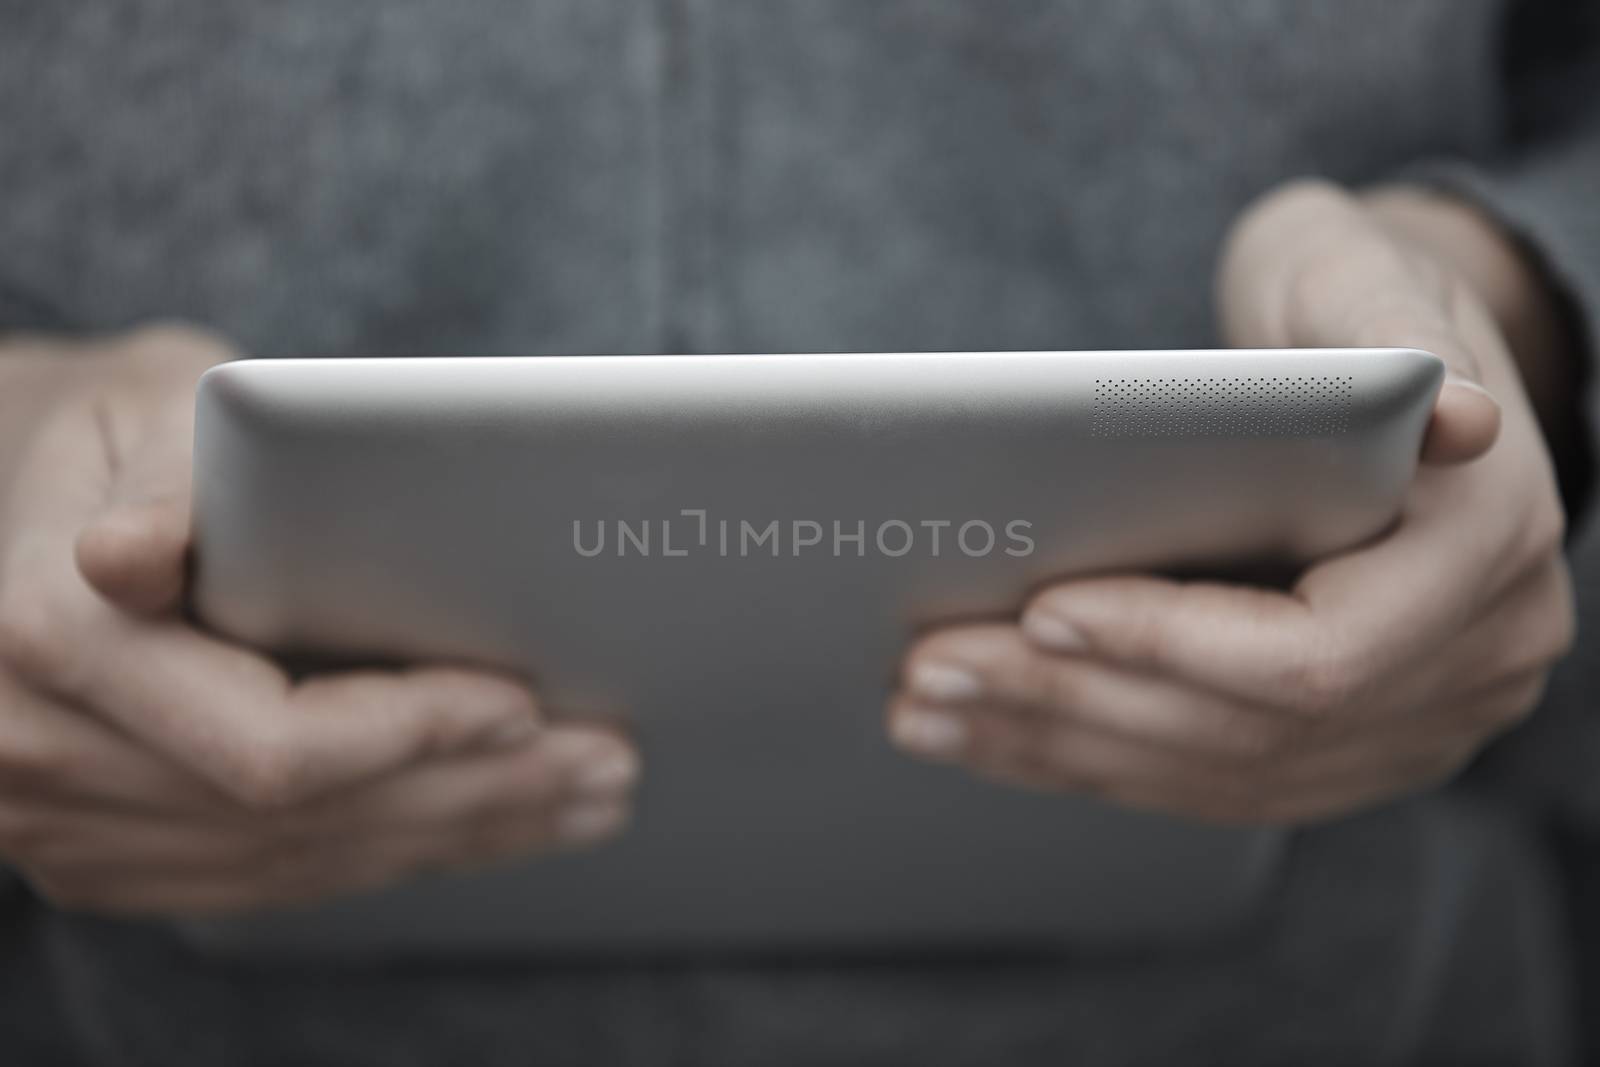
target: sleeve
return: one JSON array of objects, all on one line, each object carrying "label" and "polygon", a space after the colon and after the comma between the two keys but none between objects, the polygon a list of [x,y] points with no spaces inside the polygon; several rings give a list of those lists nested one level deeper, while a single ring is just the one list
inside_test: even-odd
[{"label": "sleeve", "polygon": [[1592,352],[1600,319],[1600,4],[1572,3],[1568,0],[1534,0],[1516,5],[1509,16],[1504,37],[1504,138],[1501,151],[1488,160],[1446,161],[1422,169],[1425,177],[1470,197],[1525,242],[1556,287],[1567,296],[1583,338]]},{"label": "sleeve", "polygon": [[1503,136],[1499,150],[1486,158],[1429,160],[1408,169],[1403,177],[1471,200],[1521,242],[1566,309],[1572,335],[1583,358],[1581,395],[1573,398],[1586,431],[1574,455],[1557,457],[1563,495],[1575,532],[1589,526],[1589,504],[1594,497],[1600,401],[1594,394],[1600,345],[1600,4],[1552,0],[1525,0],[1508,10],[1503,37]]},{"label": "sleeve", "polygon": [[1543,704],[1529,722],[1487,752],[1467,780],[1503,791],[1541,817],[1554,817],[1591,840],[1600,839],[1600,522],[1594,513],[1594,457],[1600,437],[1600,398],[1595,397],[1595,364],[1600,355],[1600,4],[1533,0],[1510,9],[1505,31],[1505,135],[1502,150],[1486,159],[1429,161],[1413,169],[1407,177],[1472,200],[1522,242],[1565,305],[1583,363],[1583,390],[1573,399],[1585,427],[1582,453],[1558,463],[1572,528],[1568,548],[1576,586],[1580,636],[1571,656],[1554,673]]}]

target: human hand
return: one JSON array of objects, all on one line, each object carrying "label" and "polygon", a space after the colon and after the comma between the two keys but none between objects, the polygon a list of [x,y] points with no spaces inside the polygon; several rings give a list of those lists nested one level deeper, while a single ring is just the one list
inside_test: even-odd
[{"label": "human hand", "polygon": [[[1419,194],[1391,193],[1363,201],[1324,183],[1295,183],[1267,196],[1237,222],[1222,260],[1218,285],[1221,320],[1230,344],[1257,347],[1417,347],[1443,356],[1450,373],[1428,429],[1420,469],[1396,527],[1383,539],[1309,567],[1289,592],[1131,574],[1067,581],[1039,593],[1016,623],[958,626],[929,634],[911,649],[889,711],[890,735],[907,751],[1036,788],[1093,794],[1127,806],[1228,823],[1291,823],[1333,817],[1450,779],[1489,739],[1526,717],[1539,699],[1548,670],[1573,640],[1574,622],[1562,543],[1564,518],[1545,445],[1492,308],[1506,306],[1508,292],[1484,293],[1482,278],[1531,289],[1517,253],[1478,216],[1450,218],[1437,213],[1470,209]],[[1446,247],[1485,257],[1463,264],[1439,253]]]},{"label": "human hand", "polygon": [[161,326],[81,345],[18,337],[0,346],[0,856],[61,906],[104,912],[193,916],[264,909],[374,888],[425,870],[469,866],[610,834],[624,823],[638,760],[625,738],[604,727],[544,724],[532,693],[514,679],[452,666],[330,674],[294,682],[269,660],[203,633],[184,620],[194,384],[205,368],[234,354],[219,340],[191,329]]}]

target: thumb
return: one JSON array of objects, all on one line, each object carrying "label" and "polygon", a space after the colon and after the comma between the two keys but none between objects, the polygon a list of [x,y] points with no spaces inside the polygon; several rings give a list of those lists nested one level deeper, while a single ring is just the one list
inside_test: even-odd
[{"label": "thumb", "polygon": [[142,443],[112,474],[112,485],[106,505],[81,531],[76,542],[76,563],[85,580],[107,600],[126,610],[142,614],[175,612],[182,602],[186,585],[190,534],[191,435],[183,430],[183,420],[172,420],[177,423]]},{"label": "thumb", "polygon": [[1423,443],[1421,458],[1424,463],[1439,465],[1459,464],[1477,458],[1493,445],[1499,434],[1501,414],[1500,405],[1488,391],[1473,379],[1452,370],[1448,374],[1434,409]]}]

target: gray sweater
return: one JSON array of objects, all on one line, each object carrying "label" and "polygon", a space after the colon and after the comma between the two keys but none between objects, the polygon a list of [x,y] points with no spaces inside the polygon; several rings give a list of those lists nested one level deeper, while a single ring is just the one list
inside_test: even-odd
[{"label": "gray sweater", "polygon": [[[1600,311],[1600,41],[1590,5],[1553,0],[588,0],[12,0],[0,3],[0,327],[90,331],[173,315],[209,323],[257,354],[414,354],[1195,346],[1213,342],[1209,277],[1219,237],[1237,210],[1263,188],[1305,172],[1357,183],[1410,173],[1469,192],[1529,240],[1586,324]],[[1556,681],[1547,707],[1467,780],[1447,790],[1297,835],[1280,894],[1249,928],[1218,943],[1054,959],[726,962],[695,960],[577,969],[525,963],[247,969],[192,954],[159,926],[62,917],[15,891],[0,907],[0,1028],[17,1062],[119,1064],[1023,1063],[1560,1062],[1568,1055],[1570,925],[1545,846],[1549,827],[1600,825],[1600,737],[1585,701],[1600,658],[1579,656]],[[1600,548],[1580,533],[1572,547],[1586,602],[1600,607]]]}]

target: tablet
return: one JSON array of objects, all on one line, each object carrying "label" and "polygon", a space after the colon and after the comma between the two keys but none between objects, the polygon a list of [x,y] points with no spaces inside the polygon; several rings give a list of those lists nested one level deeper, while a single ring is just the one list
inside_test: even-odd
[{"label": "tablet", "polygon": [[277,953],[820,950],[1127,944],[1206,934],[1248,915],[1272,885],[1281,834],[1183,823],[1070,796],[1023,792],[905,757],[884,739],[883,708],[900,654],[918,631],[959,619],[1012,619],[1031,593],[1059,578],[1102,572],[1279,573],[1382,534],[1402,504],[1443,372],[1438,358],[1417,350],[1362,349],[277,360],[235,361],[210,370],[199,385],[195,475],[196,613],[222,634],[285,656],[344,661],[471,661],[530,676],[555,715],[624,715],[640,740],[646,768],[633,827],[614,843],[473,875],[433,879],[306,912],[191,926],[188,934],[222,950]]}]

